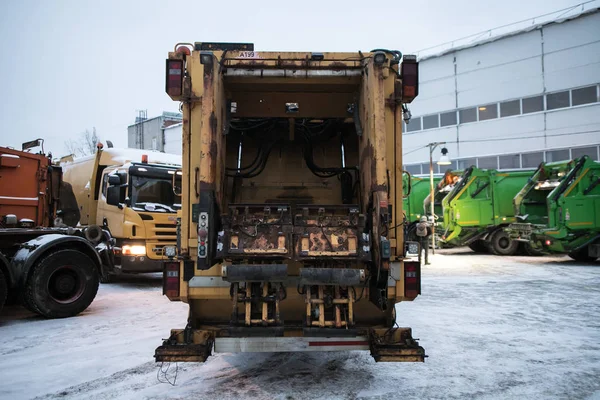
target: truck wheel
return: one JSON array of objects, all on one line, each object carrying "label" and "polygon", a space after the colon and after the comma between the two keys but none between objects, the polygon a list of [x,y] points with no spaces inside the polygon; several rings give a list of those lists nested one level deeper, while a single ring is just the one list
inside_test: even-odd
[{"label": "truck wheel", "polygon": [[36,312],[47,318],[62,318],[74,316],[85,310],[91,304],[97,293],[99,285],[99,274],[93,261],[87,255],[75,250],[61,250],[52,253],[44,258],[34,266],[27,283],[24,302],[27,308],[31,307]]},{"label": "truck wheel", "polygon": [[492,252],[496,255],[512,255],[516,253],[519,243],[519,242],[512,240],[507,233],[502,229],[498,229],[492,236],[490,242],[490,248]]},{"label": "truck wheel", "polygon": [[7,297],[8,289],[6,279],[1,269],[0,272],[0,314],[5,303]]},{"label": "truck wheel", "polygon": [[468,247],[476,253],[487,253],[489,252],[487,244],[484,241],[480,240],[476,240],[476,241],[468,245]]},{"label": "truck wheel", "polygon": [[598,257],[593,257],[588,255],[588,248],[586,247],[576,252],[572,252],[568,254],[569,257],[576,261],[581,262],[591,262],[595,261]]}]

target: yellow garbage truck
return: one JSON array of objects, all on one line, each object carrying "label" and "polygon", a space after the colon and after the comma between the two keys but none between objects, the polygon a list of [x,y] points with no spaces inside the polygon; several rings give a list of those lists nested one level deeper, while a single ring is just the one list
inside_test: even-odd
[{"label": "yellow garbage truck", "polygon": [[397,326],[396,303],[414,300],[420,293],[421,275],[418,244],[403,241],[402,130],[403,116],[408,116],[407,105],[418,95],[418,65],[416,57],[385,49],[351,53],[290,52],[257,52],[251,43],[198,43],[177,45],[166,61],[166,91],[172,100],[180,102],[183,111],[182,142],[183,157],[182,206],[177,246],[165,248],[164,294],[171,300],[189,303],[189,316],[155,351],[156,362],[203,362],[214,352],[263,352],[367,350],[378,361],[424,361],[425,351],[412,336],[411,329]]},{"label": "yellow garbage truck", "polygon": [[[180,197],[177,193],[177,185],[181,185],[181,156],[145,150],[108,148],[104,149],[100,145],[95,155],[78,158],[63,157],[60,162],[63,172],[63,180],[72,186],[76,204],[61,204],[62,215],[60,217],[72,225],[71,219],[78,217],[80,226],[96,226],[110,231],[112,237],[116,239],[114,269],[102,277],[103,282],[110,281],[113,275],[123,272],[129,273],[162,272],[164,258],[163,246],[176,244],[176,215],[181,206]],[[94,235],[100,229],[89,229],[89,235]]]}]

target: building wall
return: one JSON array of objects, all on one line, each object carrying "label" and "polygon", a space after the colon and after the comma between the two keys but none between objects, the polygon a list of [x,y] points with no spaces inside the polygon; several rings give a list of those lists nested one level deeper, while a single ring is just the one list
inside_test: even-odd
[{"label": "building wall", "polygon": [[[140,124],[143,124],[143,144],[141,148],[149,150],[155,150],[165,152],[165,142],[164,131],[168,126],[182,122],[180,117],[175,116],[175,113],[164,113],[161,116],[145,120]],[[140,148],[137,138],[136,128],[139,124],[135,124],[128,126],[128,148]]]},{"label": "building wall", "polygon": [[[600,138],[600,12],[596,11],[592,13],[559,23],[552,23],[482,44],[423,59],[420,63],[420,95],[410,106],[413,118],[404,130],[404,163],[410,172],[416,173],[429,158],[428,143],[446,141],[450,156],[455,160],[454,168],[482,158],[482,165],[493,165],[493,157],[501,168],[511,163],[499,164],[498,155],[505,161],[512,157],[527,165],[541,155],[542,160],[560,155],[571,154],[570,148],[586,148],[590,156],[597,159]],[[428,166],[420,172],[428,173]],[[565,148],[568,153],[556,151]]]},{"label": "building wall", "polygon": [[182,124],[175,124],[164,129],[164,152],[167,153],[181,155],[182,153]]}]

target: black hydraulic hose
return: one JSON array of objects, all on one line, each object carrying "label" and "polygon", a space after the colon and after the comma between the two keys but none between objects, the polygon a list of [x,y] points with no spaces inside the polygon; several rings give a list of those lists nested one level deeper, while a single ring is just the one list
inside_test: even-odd
[{"label": "black hydraulic hose", "polygon": [[581,169],[587,160],[587,156],[583,156],[578,162],[574,168],[570,171],[561,184],[561,186],[554,195],[552,199],[553,201],[557,201],[558,199],[572,183],[577,174]]},{"label": "black hydraulic hose", "polygon": [[[473,171],[473,167],[469,167],[463,174],[463,175],[459,183],[457,183],[450,193],[447,195],[448,201],[448,203],[454,199],[454,198],[458,193],[467,183]],[[433,202],[436,199],[432,199]]]}]

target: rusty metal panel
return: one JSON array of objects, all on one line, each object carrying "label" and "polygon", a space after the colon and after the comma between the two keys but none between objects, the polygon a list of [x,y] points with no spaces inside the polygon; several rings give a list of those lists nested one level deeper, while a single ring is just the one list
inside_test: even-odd
[{"label": "rusty metal panel", "polygon": [[295,260],[302,260],[339,258],[346,259],[366,259],[370,256],[369,251],[369,243],[362,233],[365,223],[365,216],[360,214],[357,206],[298,205],[294,217],[294,238]]},{"label": "rusty metal panel", "polygon": [[278,204],[230,204],[228,214],[222,217],[223,234],[218,238],[220,249],[216,255],[220,258],[246,258],[251,257],[282,258],[290,258],[292,253],[291,242],[292,226],[291,209],[288,205]]}]

